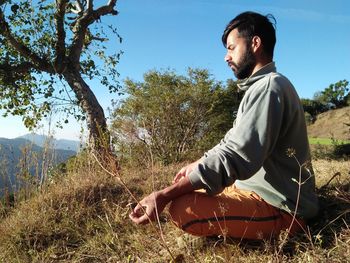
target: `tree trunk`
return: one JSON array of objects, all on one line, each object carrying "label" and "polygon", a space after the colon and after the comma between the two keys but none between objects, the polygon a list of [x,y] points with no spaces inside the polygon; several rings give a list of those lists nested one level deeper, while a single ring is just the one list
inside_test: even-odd
[{"label": "tree trunk", "polygon": [[106,151],[110,151],[110,137],[103,109],[96,98],[96,97],[88,85],[84,80],[79,72],[76,72],[67,70],[63,74],[65,79],[75,93],[78,100],[78,104],[82,109],[87,119],[87,126],[89,133],[89,142],[92,148],[101,154],[101,150]]},{"label": "tree trunk", "polygon": [[119,164],[115,155],[112,151],[110,139],[110,134],[108,129],[106,120],[103,109],[96,98],[94,94],[90,88],[81,76],[79,72],[66,70],[63,74],[65,79],[75,93],[78,100],[78,104],[82,109],[87,119],[87,126],[89,133],[89,142],[92,152],[98,157],[99,161],[111,171],[118,172],[119,168]]}]

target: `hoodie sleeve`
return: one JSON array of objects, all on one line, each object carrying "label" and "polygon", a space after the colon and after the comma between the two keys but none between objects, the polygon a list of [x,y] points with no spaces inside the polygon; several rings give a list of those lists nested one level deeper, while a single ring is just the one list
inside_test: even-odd
[{"label": "hoodie sleeve", "polygon": [[276,82],[271,83],[269,78],[263,86],[251,87],[254,90],[246,94],[241,103],[242,113],[239,119],[232,128],[228,131],[223,140],[206,154],[204,159],[198,166],[189,176],[190,181],[196,189],[205,188],[208,194],[215,194],[219,193],[226,187],[234,183],[236,179],[243,180],[247,179],[254,175],[262,166],[265,160],[273,150],[279,136],[279,132],[282,124],[284,107],[283,102],[283,98]]}]

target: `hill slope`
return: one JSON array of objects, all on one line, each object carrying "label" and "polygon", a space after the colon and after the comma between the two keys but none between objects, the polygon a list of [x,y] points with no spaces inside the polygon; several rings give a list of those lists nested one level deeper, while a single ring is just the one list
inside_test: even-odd
[{"label": "hill slope", "polygon": [[[169,216],[164,213],[159,223],[163,231],[163,235],[151,225],[141,227],[133,225],[128,217],[130,210],[129,203],[134,201],[116,180],[96,166],[89,155],[85,158],[80,158],[74,171],[54,180],[45,190],[39,192],[29,200],[16,205],[11,212],[0,215],[0,262],[108,262],[112,263],[125,262],[147,262],[151,263],[176,262],[236,262],[255,263],[278,262],[347,262],[350,257],[350,242],[349,220],[350,198],[349,192],[350,182],[347,175],[350,168],[349,163],[329,160],[319,160],[313,163],[319,187],[326,185],[320,193],[322,198],[323,209],[315,222],[311,223],[305,232],[291,239],[287,243],[283,242],[284,234],[277,240],[268,240],[260,244],[256,243],[248,244],[241,240],[234,241],[227,236],[227,242],[222,239],[203,240],[197,243],[195,238],[180,247],[178,241],[183,233],[170,222]],[[181,168],[182,164],[142,169],[133,166],[133,170],[124,170],[122,175],[131,192],[139,199],[154,188],[158,189],[163,185],[170,184],[174,174]],[[331,175],[337,172],[341,174],[337,179],[328,184]],[[166,244],[169,250],[164,249]]]},{"label": "hill slope", "polygon": [[332,138],[342,140],[350,140],[350,126],[345,124],[350,124],[350,106],[339,109],[331,110],[318,115],[316,121],[312,125],[308,126],[308,133],[310,137],[325,138]]},{"label": "hill slope", "polygon": [[66,160],[70,157],[76,155],[76,151],[56,149],[45,149],[35,144],[28,140],[21,138],[12,139],[0,138],[0,198],[2,195],[2,191],[4,187],[8,188],[12,191],[18,183],[16,177],[19,171],[24,169],[28,169],[31,175],[41,176],[41,171],[46,167],[51,167]]},{"label": "hill slope", "polygon": [[43,135],[39,135],[34,133],[30,133],[19,137],[17,138],[21,138],[26,139],[41,147],[45,147],[45,144],[49,142],[51,147],[54,149],[67,150],[78,152],[80,148],[80,142],[78,141],[63,139],[57,139]]}]

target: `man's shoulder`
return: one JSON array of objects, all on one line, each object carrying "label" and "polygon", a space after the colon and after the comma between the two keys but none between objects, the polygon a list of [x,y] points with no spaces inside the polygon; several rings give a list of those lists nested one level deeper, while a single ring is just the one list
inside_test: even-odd
[{"label": "man's shoulder", "polygon": [[280,85],[288,85],[293,86],[289,79],[285,76],[282,74],[278,72],[272,72],[266,77],[268,77],[271,84]]},{"label": "man's shoulder", "polygon": [[290,80],[282,74],[277,72],[270,72],[272,73],[267,74],[264,79],[262,79],[265,89],[269,90],[273,92],[276,92],[281,93],[279,92],[284,92],[289,89],[294,89],[294,87]]},{"label": "man's shoulder", "polygon": [[257,81],[250,87],[252,87],[251,91],[255,90],[256,91],[264,91],[262,90],[269,91],[278,91],[287,87],[293,87],[293,86],[289,80],[285,76],[280,73],[276,72],[270,72],[263,77],[261,78]]}]

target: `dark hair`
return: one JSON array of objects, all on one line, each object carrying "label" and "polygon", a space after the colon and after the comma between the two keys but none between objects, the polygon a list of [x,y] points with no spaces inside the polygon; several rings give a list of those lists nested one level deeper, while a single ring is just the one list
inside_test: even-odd
[{"label": "dark hair", "polygon": [[273,58],[273,53],[276,40],[275,29],[276,21],[273,15],[269,14],[265,16],[254,12],[245,12],[240,14],[230,21],[226,27],[224,32],[222,36],[222,41],[225,47],[228,35],[233,29],[237,28],[238,32],[241,37],[245,38],[247,42],[253,39],[254,35],[260,37],[265,53]]}]

